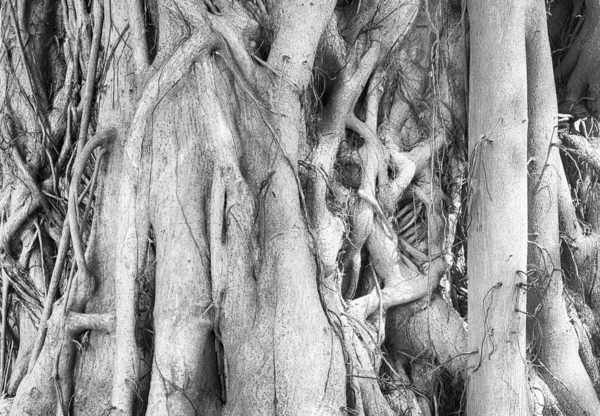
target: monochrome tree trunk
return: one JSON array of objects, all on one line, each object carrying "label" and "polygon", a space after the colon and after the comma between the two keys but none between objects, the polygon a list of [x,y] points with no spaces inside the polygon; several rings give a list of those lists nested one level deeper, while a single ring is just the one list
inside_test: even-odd
[{"label": "monochrome tree trunk", "polygon": [[[469,249],[467,267],[469,275],[469,350],[478,352],[470,356],[467,401],[467,414],[528,415],[528,404],[526,366],[526,311],[527,293],[524,286],[527,282],[527,242],[528,238],[527,197],[527,108],[527,72],[525,39],[527,15],[531,6],[517,0],[502,8],[497,4],[469,1],[470,36],[478,41],[471,44],[469,111],[469,144],[470,178],[468,206],[470,219],[468,234]],[[485,88],[492,83],[496,84],[494,88]]]},{"label": "monochrome tree trunk", "polygon": [[2,298],[0,333],[1,414],[12,415],[485,415],[600,415],[600,327],[600,285],[596,285],[600,218],[597,73],[600,8],[597,0],[511,1],[506,4],[456,0],[7,0],[0,3],[0,113],[0,251]]}]

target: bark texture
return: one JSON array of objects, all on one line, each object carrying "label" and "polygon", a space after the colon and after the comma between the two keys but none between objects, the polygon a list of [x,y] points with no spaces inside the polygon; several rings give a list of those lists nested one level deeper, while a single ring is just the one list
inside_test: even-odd
[{"label": "bark texture", "polygon": [[579,415],[600,413],[599,326],[600,294],[597,276],[599,209],[597,95],[597,0],[503,4],[452,0],[91,0],[8,0],[0,4],[0,254],[2,277],[0,340],[1,414],[22,415],[452,415]]}]

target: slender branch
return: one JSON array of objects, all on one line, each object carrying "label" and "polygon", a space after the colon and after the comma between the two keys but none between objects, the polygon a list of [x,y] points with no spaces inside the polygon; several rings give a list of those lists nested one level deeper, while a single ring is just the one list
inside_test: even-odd
[{"label": "slender branch", "polygon": [[87,27],[89,20],[89,14],[86,9],[87,9],[86,0],[72,0],[73,4],[77,21],[78,32],[77,36],[79,41],[81,45],[81,51],[83,54],[84,62],[88,60],[91,52],[91,43],[92,43]]},{"label": "slender branch", "polygon": [[377,124],[380,104],[384,91],[384,86],[386,78],[386,74],[380,66],[372,75],[368,86],[365,109],[366,109],[365,124],[372,132],[377,132]]},{"label": "slender branch", "polygon": [[413,257],[421,263],[423,263],[429,261],[429,257],[424,253],[415,248],[415,247],[401,237],[399,237],[399,244],[402,248],[404,250]]},{"label": "slender branch", "polygon": [[[352,130],[358,134],[365,140],[365,144],[359,149],[359,153],[363,162],[362,170],[363,172],[360,189],[359,188],[358,195],[367,200],[381,217],[385,221],[386,217],[379,203],[375,198],[377,177],[384,178],[387,174],[387,164],[389,157],[382,144],[374,132],[370,130],[366,124],[358,119],[353,113],[347,115],[346,127]],[[391,226],[385,226],[392,232]]]},{"label": "slender branch", "polygon": [[107,149],[102,149],[98,154],[93,174],[91,181],[86,188],[86,190],[89,189],[89,194],[84,213],[82,220],[81,234],[83,235],[85,233],[88,222],[88,217],[91,209],[91,205],[98,177],[99,169],[105,156],[107,153]]},{"label": "slender branch", "polygon": [[145,22],[143,14],[143,2],[140,0],[128,0],[129,22],[132,30],[133,40],[133,52],[136,65],[136,69],[138,73],[144,71],[149,67],[150,63],[148,45],[146,38],[146,31]]},{"label": "slender branch", "polygon": [[13,22],[14,30],[17,41],[22,58],[30,88],[29,92],[34,101],[32,102],[29,97],[25,94],[27,100],[31,105],[37,119],[39,126],[42,131],[43,137],[49,137],[48,132],[48,123],[43,112],[41,112],[39,106],[38,97],[45,96],[45,92],[44,88],[36,83],[32,73],[30,64],[26,52],[19,25],[19,20],[17,17],[12,1],[8,1],[11,17]]},{"label": "slender branch", "polygon": [[[38,88],[33,79],[32,73],[30,67],[28,58],[25,49],[25,45],[22,38],[21,31],[19,23],[20,19],[17,18],[12,0],[8,2],[9,5],[10,13],[13,23],[13,27],[19,48],[25,69],[30,88],[30,92],[34,97],[37,96]],[[36,107],[35,111],[38,112]]]},{"label": "slender branch", "polygon": [[0,251],[8,251],[10,242],[13,237],[23,224],[40,206],[40,200],[36,198],[30,198],[25,201],[25,204],[16,210],[7,220],[0,232]]},{"label": "slender branch", "polygon": [[[92,280],[87,268],[83,246],[81,239],[77,217],[78,185],[86,166],[88,160],[94,150],[98,147],[110,144],[117,136],[117,130],[114,128],[109,128],[97,134],[92,140],[91,139],[78,155],[73,168],[73,175],[70,184],[68,212],[70,231],[78,269],[86,280]],[[94,283],[89,281],[81,283],[88,284]],[[79,300],[74,301],[79,303]]]},{"label": "slender branch", "polygon": [[73,336],[84,331],[95,330],[108,333],[112,333],[114,330],[116,318],[113,314],[102,314],[80,313],[70,311],[66,316],[66,323],[67,331]]},{"label": "slender branch", "polygon": [[61,221],[57,214],[49,205],[45,197],[39,188],[36,181],[33,179],[32,175],[22,157],[14,144],[11,148],[11,154],[14,161],[22,176],[23,181],[31,193],[33,198],[39,201],[39,205],[41,206],[48,217],[57,224],[61,224]]},{"label": "slender branch", "polygon": [[34,319],[37,320],[39,316],[39,311],[41,308],[41,303],[39,300],[42,296],[38,289],[29,277],[29,273],[24,270],[19,263],[7,255],[6,255],[1,258],[1,265],[16,295],[20,301],[29,311]]},{"label": "slender branch", "polygon": [[41,318],[30,358],[28,369],[28,374],[32,371],[42,349],[47,332],[48,326],[48,321],[52,312],[52,307],[57,294],[63,269],[70,243],[69,223],[68,216],[64,222],[56,259],[50,282],[45,299]]},{"label": "slender branch", "polygon": [[104,9],[100,1],[94,1],[94,28],[92,42],[92,47],[90,53],[86,75],[85,92],[83,102],[82,118],[78,138],[79,148],[83,148],[86,143],[89,125],[91,117],[91,110],[94,92],[96,73],[102,35],[102,31],[104,16]]}]

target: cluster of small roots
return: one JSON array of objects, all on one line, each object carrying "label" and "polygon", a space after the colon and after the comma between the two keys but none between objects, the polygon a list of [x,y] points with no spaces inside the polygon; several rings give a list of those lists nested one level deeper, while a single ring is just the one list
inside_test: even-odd
[{"label": "cluster of small roots", "polygon": [[[451,391],[441,380],[450,377],[454,386],[462,385],[464,375],[465,325],[457,310],[466,311],[466,286],[464,278],[464,253],[466,248],[463,209],[466,185],[466,162],[464,82],[449,82],[449,77],[465,66],[455,51],[464,49],[464,27],[460,25],[461,9],[441,2],[415,2],[378,11],[388,17],[372,27],[368,34],[357,35],[338,70],[331,66],[338,45],[344,43],[335,29],[326,30],[316,65],[312,108],[318,109],[320,116],[314,120],[315,144],[301,165],[304,169],[308,207],[324,272],[324,294],[335,288],[336,296],[325,296],[330,321],[342,341],[348,376],[348,413],[358,415],[391,414],[428,414],[461,410],[462,387]],[[419,336],[428,332],[425,314],[446,314],[451,324],[434,324],[434,335]],[[385,43],[385,35],[399,26],[407,40]]]},{"label": "cluster of small roots", "polygon": [[[466,96],[467,32],[465,11],[461,1],[407,0],[403,1],[339,1],[319,43],[311,79],[301,97],[306,125],[297,165],[292,163],[303,210],[318,264],[319,291],[322,308],[342,347],[347,379],[345,413],[352,415],[462,415],[467,369],[467,280],[468,176]],[[263,2],[203,1],[202,14],[183,0],[179,11],[195,31],[173,48],[174,52],[151,66],[157,48],[156,1],[131,2],[148,7],[122,31],[110,32],[102,1],[25,2],[8,0],[0,4],[0,252],[2,300],[0,332],[0,387],[5,398],[17,397],[12,413],[56,409],[56,415],[69,415],[73,389],[74,363],[94,330],[117,335],[117,358],[124,366],[115,365],[114,409],[130,414],[134,408],[142,412],[147,404],[133,395],[146,388],[152,366],[155,248],[153,231],[143,230],[144,244],[137,245],[135,226],[118,232],[127,251],[118,255],[117,311],[131,311],[131,316],[89,313],[87,307],[100,283],[87,262],[86,247],[91,238],[98,184],[113,142],[127,135],[128,160],[139,161],[147,143],[146,126],[160,102],[190,72],[201,78],[217,68],[228,75],[205,85],[235,85],[240,96],[257,92],[247,86],[259,68],[275,80],[270,83],[278,94],[287,73],[266,64],[274,34]],[[562,109],[552,146],[560,148],[566,175],[559,188],[562,248],[569,316],[578,335],[580,356],[596,390],[600,394],[600,322],[600,284],[596,284],[600,215],[600,127],[594,116],[598,110],[600,53],[599,10],[593,1],[560,2],[549,14],[569,17],[566,27],[550,20],[550,35],[556,49],[555,62]],[[98,127],[96,112],[108,68],[117,61],[126,41],[138,46],[143,38],[147,41],[145,52],[133,51],[141,94],[129,131]],[[213,198],[202,208],[220,213],[209,220],[210,256],[228,248],[224,237],[235,224],[233,216],[251,192],[236,194],[242,175],[227,143],[214,152]],[[218,358],[221,394],[218,407],[227,405],[226,354],[219,327],[221,299],[213,299],[205,312]],[[531,384],[543,403],[536,414],[560,414],[555,397],[538,375],[537,346],[531,345]],[[125,166],[121,200],[138,202],[143,165]],[[266,199],[270,177],[253,179],[262,186],[256,200]],[[260,126],[274,136],[278,116]],[[253,35],[243,40],[232,32],[242,27]],[[228,296],[213,279],[213,295]],[[204,121],[217,132],[221,120]],[[103,36],[110,33],[110,48],[102,45]],[[35,402],[35,393],[54,404]],[[133,357],[147,362],[127,367]],[[211,273],[221,266],[212,258]],[[279,95],[269,97],[279,105]]]},{"label": "cluster of small roots", "polygon": [[[102,8],[96,4],[91,11],[83,2],[65,3],[51,7],[45,2],[31,3],[7,1],[1,7],[0,36],[2,40],[0,64],[1,115],[0,136],[0,258],[2,273],[2,321],[0,329],[0,368],[2,393],[10,397],[14,396],[24,377],[34,369],[46,340],[59,336],[65,349],[54,354],[73,355],[74,340],[90,329],[110,330],[113,317],[82,315],[85,305],[94,290],[95,281],[85,265],[84,253],[94,212],[95,194],[103,161],[111,144],[116,137],[116,130],[110,129],[91,135],[94,130],[93,105],[97,86],[111,58],[108,51],[99,51],[103,21]],[[69,361],[55,367],[56,387],[58,392],[70,397],[70,384],[60,380]],[[62,334],[47,334],[52,311],[57,317]]]}]

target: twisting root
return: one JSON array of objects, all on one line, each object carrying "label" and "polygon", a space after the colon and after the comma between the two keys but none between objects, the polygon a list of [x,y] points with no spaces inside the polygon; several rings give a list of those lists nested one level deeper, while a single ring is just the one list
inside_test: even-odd
[{"label": "twisting root", "polygon": [[80,270],[86,273],[88,268],[85,265],[83,250],[76,219],[77,199],[77,185],[80,180],[86,165],[88,159],[94,150],[99,146],[110,144],[117,137],[117,132],[115,128],[110,128],[97,134],[82,150],[75,162],[71,184],[68,214],[64,222],[56,260],[47,293],[36,339],[29,364],[29,372],[31,372],[40,353],[43,346],[47,331],[47,323],[52,311],[52,306],[55,300],[58,289],[63,268],[69,246],[69,239],[74,235],[74,247],[79,244],[80,253],[75,249],[78,266]]},{"label": "twisting root", "polygon": [[86,74],[85,93],[83,103],[82,117],[78,140],[80,149],[86,144],[89,125],[92,112],[91,109],[93,102],[97,63],[99,54],[104,16],[104,9],[101,1],[96,1],[94,4],[93,16],[94,14],[94,27],[92,45]]},{"label": "twisting root", "polygon": [[354,205],[352,220],[352,228],[350,244],[344,259],[344,272],[348,275],[347,284],[344,285],[344,297],[347,299],[353,299],[357,288],[359,279],[361,262],[360,253],[372,230],[374,219],[372,205],[365,201],[359,199]]},{"label": "twisting root", "polygon": [[73,175],[70,185],[68,211],[69,225],[78,269],[82,273],[84,278],[89,281],[83,283],[93,286],[85,260],[85,255],[79,229],[79,225],[77,219],[78,191],[78,186],[86,166],[88,158],[97,147],[109,144],[117,137],[117,130],[114,128],[110,128],[98,134],[83,148],[82,152],[78,155],[73,168]]}]

